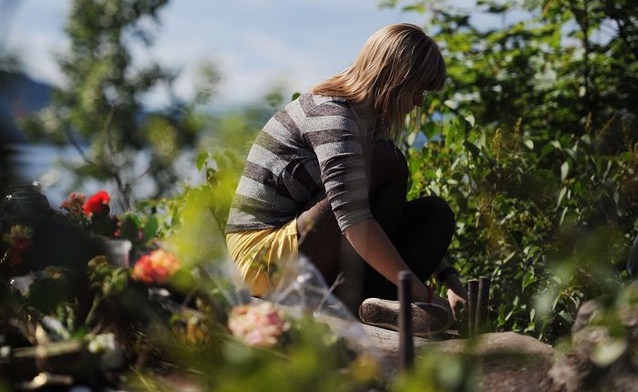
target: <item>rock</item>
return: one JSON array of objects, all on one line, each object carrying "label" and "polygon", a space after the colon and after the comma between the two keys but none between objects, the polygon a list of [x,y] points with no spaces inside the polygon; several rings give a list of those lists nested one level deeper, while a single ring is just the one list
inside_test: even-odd
[{"label": "rock", "polygon": [[[447,358],[459,359],[464,369],[452,375],[470,388],[477,386],[477,390],[495,392],[514,392],[537,391],[560,392],[611,390],[616,391],[638,391],[638,283],[630,286],[618,295],[584,303],[580,308],[572,328],[571,344],[564,353],[532,337],[511,332],[485,333],[471,339],[449,339],[450,335],[436,336],[431,339],[414,337],[416,363],[427,362],[440,372]],[[384,372],[390,379],[398,374],[399,337],[397,332],[362,324],[356,321],[327,317],[320,317],[345,338],[354,351],[371,353],[381,358]],[[431,383],[432,373],[420,373],[425,383]]]},{"label": "rock", "polygon": [[[550,346],[532,337],[519,334],[512,332],[482,334],[473,339],[460,339],[440,340],[441,336],[430,339],[415,337],[414,341],[416,360],[429,355],[446,355],[458,358],[469,358],[478,370],[478,380],[479,390],[493,392],[534,392],[550,390],[551,382],[547,375],[554,362],[555,350]],[[367,325],[362,326],[373,348],[380,352],[387,365],[394,366],[395,374],[398,368],[399,346],[398,333],[388,330]]]},{"label": "rock", "polygon": [[516,392],[535,391],[533,392],[549,390],[550,384],[547,374],[553,363],[554,349],[550,346],[534,338],[512,332],[503,332],[501,333],[488,333],[478,336],[474,339],[459,339],[430,343],[425,347],[429,350],[434,349],[444,353],[469,356],[478,367],[478,385],[480,391]]},{"label": "rock", "polygon": [[631,285],[612,302],[608,297],[586,302],[580,307],[572,329],[571,346],[568,352],[559,357],[549,373],[549,377],[552,383],[552,391],[561,392],[610,390],[617,391],[638,391],[638,285]]}]

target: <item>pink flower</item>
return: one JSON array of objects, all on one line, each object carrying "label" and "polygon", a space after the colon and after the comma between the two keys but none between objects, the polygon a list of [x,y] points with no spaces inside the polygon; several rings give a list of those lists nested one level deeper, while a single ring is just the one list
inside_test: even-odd
[{"label": "pink flower", "polygon": [[65,212],[66,217],[75,223],[82,225],[86,224],[89,220],[89,218],[84,212],[83,207],[86,201],[86,197],[84,194],[77,192],[71,192],[66,199],[60,205],[61,209]]},{"label": "pink flower", "polygon": [[60,206],[64,210],[71,216],[74,217],[81,216],[83,213],[83,206],[86,200],[86,196],[84,194],[77,192],[71,192],[65,201],[62,202]]},{"label": "pink flower", "polygon": [[97,216],[108,215],[110,211],[109,203],[110,201],[110,196],[106,191],[102,190],[97,193],[88,198],[88,199],[83,206],[83,211],[87,217]]},{"label": "pink flower", "polygon": [[263,302],[258,304],[242,305],[233,308],[229,317],[228,323],[228,327],[234,337],[238,338],[251,346],[268,347],[272,347],[276,345],[283,333],[289,329],[289,323],[286,322],[273,304],[267,302]]},{"label": "pink flower", "polygon": [[132,276],[134,279],[148,283],[163,283],[181,267],[180,262],[176,257],[176,256],[162,249],[158,249],[142,256],[137,261],[133,269]]}]

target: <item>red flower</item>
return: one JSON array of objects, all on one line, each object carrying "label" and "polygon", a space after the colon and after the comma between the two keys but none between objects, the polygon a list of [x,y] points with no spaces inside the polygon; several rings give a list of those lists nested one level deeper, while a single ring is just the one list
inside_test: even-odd
[{"label": "red flower", "polygon": [[158,249],[142,256],[138,259],[133,269],[132,276],[134,279],[148,283],[163,283],[174,273],[180,268],[180,262],[173,254],[161,249]]},{"label": "red flower", "polygon": [[110,199],[109,195],[106,191],[102,190],[101,191],[91,196],[86,202],[83,206],[83,211],[88,217],[97,216],[108,215],[110,211],[109,203]]}]

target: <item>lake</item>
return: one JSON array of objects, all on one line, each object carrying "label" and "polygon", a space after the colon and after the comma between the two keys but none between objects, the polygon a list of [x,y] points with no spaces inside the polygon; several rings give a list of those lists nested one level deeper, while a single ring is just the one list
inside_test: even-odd
[{"label": "lake", "polygon": [[[81,166],[85,161],[75,147],[71,146],[20,144],[13,144],[6,147],[12,152],[7,162],[12,173],[17,176],[20,182],[38,182],[49,200],[51,207],[57,209],[61,202],[65,200],[69,192],[75,191],[90,195],[102,189],[113,195],[117,193],[117,186],[114,180],[103,182],[93,180],[84,182],[81,189],[73,189],[75,176],[73,170],[67,168]],[[149,153],[140,152],[133,165],[133,172],[142,174],[133,176],[138,178],[134,186],[134,198],[139,199],[149,198],[155,190],[154,185],[149,176],[144,176],[146,166],[149,160]],[[194,153],[186,151],[177,158],[175,167],[185,184],[196,185],[203,180],[201,173],[196,171]],[[117,214],[117,205],[113,204],[114,209]]]}]

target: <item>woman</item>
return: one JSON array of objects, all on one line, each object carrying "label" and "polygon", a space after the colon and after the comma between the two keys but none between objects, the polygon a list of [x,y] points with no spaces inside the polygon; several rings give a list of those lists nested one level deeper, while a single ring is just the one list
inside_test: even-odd
[{"label": "woman", "polygon": [[[333,282],[340,273],[344,277],[339,291],[347,303],[358,306],[364,298],[396,299],[399,271],[409,271],[414,301],[426,303],[440,301],[424,283],[434,273],[448,288],[448,300],[453,310],[467,297],[456,273],[443,259],[454,230],[454,217],[447,203],[436,197],[427,197],[406,202],[408,169],[405,159],[393,142],[399,134],[406,115],[417,106],[421,106],[425,92],[440,90],[446,77],[445,63],[436,44],[417,26],[410,24],[394,24],[381,29],[369,38],[352,64],[341,73],[319,84],[287,105],[270,119],[258,135],[249,153],[227,222],[227,240],[229,251],[254,295],[266,295],[273,287],[272,276],[282,262],[301,253],[316,265],[328,282]],[[363,321],[379,325],[392,324],[392,321],[371,319],[377,317],[393,318],[394,304],[383,300],[367,300],[359,310]],[[412,308],[418,312],[428,306]]]}]

